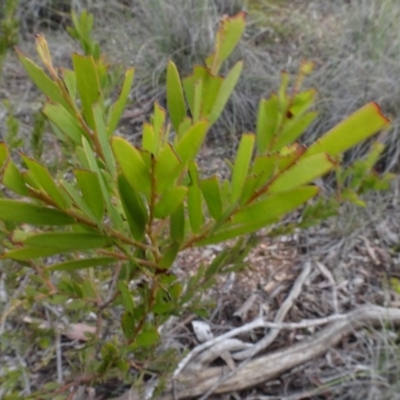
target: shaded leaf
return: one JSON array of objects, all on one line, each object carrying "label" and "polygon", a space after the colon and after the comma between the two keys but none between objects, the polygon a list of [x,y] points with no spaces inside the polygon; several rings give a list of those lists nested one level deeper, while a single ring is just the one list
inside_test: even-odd
[{"label": "shaded leaf", "polygon": [[120,195],[122,204],[127,221],[130,228],[131,233],[134,238],[139,241],[143,239],[148,218],[147,210],[139,194],[135,192],[129,184],[126,179],[123,175],[119,175],[118,180],[118,188]]},{"label": "shaded leaf", "polygon": [[106,266],[116,262],[117,260],[111,257],[96,257],[98,258],[83,259],[67,261],[58,264],[54,264],[47,268],[49,270],[67,271],[68,272],[85,269],[95,267],[102,266]]},{"label": "shaded leaf", "polygon": [[2,254],[1,258],[8,258],[21,261],[25,261],[27,260],[45,257],[53,256],[53,255],[61,253],[60,249],[53,248],[37,247],[26,246],[26,247],[14,249]]},{"label": "shaded leaf", "polygon": [[73,251],[74,250],[85,250],[97,248],[102,248],[110,246],[112,243],[112,239],[96,233],[78,233],[74,232],[70,233],[58,232],[54,232],[50,233],[42,233],[31,236],[24,241],[25,244],[29,246],[44,247]]},{"label": "shaded leaf", "polygon": [[117,287],[121,295],[122,299],[122,303],[127,313],[133,314],[135,306],[134,300],[127,283],[124,281],[120,281],[117,283]]},{"label": "shaded leaf", "polygon": [[338,155],[381,130],[387,128],[390,122],[383,114],[379,106],[375,103],[371,102],[361,108],[333,128],[309,147],[303,157],[308,157],[318,153],[324,152],[332,156]]},{"label": "shaded leaf", "polygon": [[0,220],[19,223],[23,223],[45,225],[66,225],[74,223],[75,220],[62,212],[53,208],[45,207],[34,204],[21,201],[5,199],[0,199]]},{"label": "shaded leaf", "polygon": [[41,187],[57,205],[61,208],[67,208],[69,205],[61,194],[58,187],[53,180],[48,170],[42,165],[35,160],[32,159],[21,153],[22,158],[32,174],[35,179]]},{"label": "shaded leaf", "polygon": [[197,168],[196,163],[192,162],[189,167],[189,174],[191,182],[188,186],[188,195],[187,204],[188,208],[189,220],[191,227],[192,231],[195,233],[199,232],[204,220],[203,212],[202,207],[202,196],[201,191],[199,186]]}]

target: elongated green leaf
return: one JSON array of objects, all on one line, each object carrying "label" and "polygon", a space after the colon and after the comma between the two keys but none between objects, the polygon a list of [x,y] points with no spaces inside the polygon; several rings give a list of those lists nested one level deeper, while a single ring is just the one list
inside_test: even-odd
[{"label": "elongated green leaf", "polygon": [[22,158],[32,174],[35,179],[41,187],[57,205],[61,208],[67,208],[69,205],[61,194],[58,187],[53,180],[48,170],[42,165],[35,160],[32,159],[21,153]]},{"label": "elongated green leaf", "polygon": [[275,171],[277,164],[277,160],[280,156],[277,154],[269,154],[265,155],[259,155],[255,157],[251,171],[251,175],[258,176],[260,177],[260,183],[262,184],[267,182],[273,175]]},{"label": "elongated green leaf", "polygon": [[277,154],[276,161],[277,170],[282,171],[294,165],[304,153],[306,150],[306,146],[302,145],[295,144],[290,147],[285,147],[281,149],[280,154]]},{"label": "elongated green leaf", "polygon": [[73,115],[74,111],[63,96],[61,91],[58,85],[54,81],[49,78],[42,68],[41,68],[28,58],[26,57],[17,49],[17,54],[20,61],[23,66],[31,79],[39,89],[43,93],[52,101],[55,103],[59,103],[67,110]]},{"label": "elongated green leaf", "polygon": [[118,99],[112,106],[110,109],[108,121],[108,136],[110,137],[116,129],[124,110],[132,87],[134,76],[134,68],[129,68],[125,73],[125,77],[120,95]]},{"label": "elongated green leaf", "polygon": [[191,127],[178,141],[174,147],[177,155],[182,163],[186,165],[195,158],[199,151],[204,141],[209,125],[208,121],[202,121],[198,122]]},{"label": "elongated green leaf", "polygon": [[147,210],[139,194],[134,191],[126,179],[123,175],[119,175],[118,180],[118,187],[122,204],[124,211],[126,219],[130,228],[131,233],[134,238],[139,241],[143,239],[148,218]]},{"label": "elongated green leaf", "polygon": [[155,144],[156,144],[155,153],[157,155],[160,149],[164,143],[165,138],[164,135],[164,128],[166,116],[166,112],[164,108],[163,108],[156,102],[154,105],[154,112],[152,116],[152,122],[154,130]]},{"label": "elongated green leaf", "polygon": [[296,94],[292,99],[290,107],[290,113],[295,116],[302,114],[310,108],[313,104],[317,96],[317,92],[313,89],[310,89]]},{"label": "elongated green leaf", "polygon": [[282,121],[284,117],[285,119],[287,116],[286,114],[288,110],[290,99],[288,93],[288,86],[290,81],[290,77],[288,73],[289,72],[283,71],[281,74],[281,83],[278,90],[277,95],[279,107],[279,125]]},{"label": "elongated green leaf", "polygon": [[95,217],[96,221],[99,222],[103,219],[104,213],[105,205],[99,180],[96,173],[88,170],[76,169],[74,172],[80,190],[83,198],[85,202],[88,206]]},{"label": "elongated green leaf", "polygon": [[258,187],[259,187],[260,177],[259,175],[252,175],[247,177],[244,183],[242,191],[240,198],[239,204],[242,206],[250,199],[255,192]]},{"label": "elongated green leaf", "polygon": [[103,266],[107,266],[111,264],[116,262],[116,259],[111,257],[96,257],[98,258],[81,259],[77,260],[73,260],[55,264],[47,268],[48,270],[55,271],[55,270],[60,271],[65,271],[69,272],[95,267]]},{"label": "elongated green leaf", "polygon": [[279,151],[283,146],[291,144],[297,140],[305,131],[308,128],[318,115],[317,112],[310,112],[303,115],[298,116],[293,118],[286,123],[285,124],[277,139],[274,143],[272,147],[272,151]]},{"label": "elongated green leaf", "polygon": [[132,340],[134,337],[136,325],[134,316],[132,313],[125,311],[127,312],[124,312],[121,318],[121,324],[124,335],[127,340]]},{"label": "elongated green leaf", "polygon": [[105,123],[104,118],[103,112],[101,107],[97,102],[93,107],[92,111],[95,125],[96,132],[104,155],[104,160],[109,172],[113,175],[115,174],[116,168],[114,157],[111,148],[110,141]]},{"label": "elongated green leaf", "polygon": [[103,198],[106,206],[107,211],[113,223],[117,229],[122,230],[123,228],[123,222],[121,216],[111,202],[111,197],[108,191],[106,182],[104,176],[105,172],[100,170],[89,143],[85,138],[82,138],[82,142],[85,156],[86,156],[90,169],[91,170],[96,173],[99,181],[102,193]]},{"label": "elongated green leaf", "polygon": [[68,69],[62,68],[60,68],[62,74],[63,80],[71,99],[74,103],[75,105],[76,95],[76,76],[74,71]]},{"label": "elongated green leaf", "polygon": [[220,116],[227,102],[233,91],[240,76],[241,72],[243,68],[243,62],[239,61],[234,65],[225,78],[222,83],[217,97],[211,111],[209,115],[207,116],[211,125],[215,123]]},{"label": "elongated green leaf", "polygon": [[[254,206],[250,206],[239,213],[235,215],[236,219],[234,223],[229,222],[222,225],[219,231],[207,238],[196,242],[196,246],[203,246],[222,242],[236,237],[242,235],[251,233],[263,228],[266,226],[278,221],[280,216],[296,208],[318,193],[318,188],[314,186],[310,187],[297,188],[298,192],[293,191],[285,193],[281,193],[281,199],[283,203],[279,203],[276,198],[269,203],[258,206],[258,202]],[[269,210],[270,204],[278,206],[277,211]],[[296,196],[290,195],[295,192]],[[242,221],[244,223],[238,223]]]},{"label": "elongated green leaf", "polygon": [[306,186],[304,187],[299,187],[286,192],[282,192],[269,195],[266,199],[251,204],[232,216],[230,224],[248,224],[258,220],[272,220],[292,211],[318,193],[318,188],[315,186]]},{"label": "elongated green leaf", "polygon": [[231,203],[236,203],[241,195],[243,190],[243,186],[248,173],[253,152],[255,137],[253,134],[243,134],[240,142],[234,166],[232,176]]},{"label": "elongated green leaf", "polygon": [[192,114],[194,113],[195,94],[195,90],[196,82],[201,81],[203,82],[203,90],[206,86],[206,77],[210,74],[205,67],[195,66],[193,69],[193,74],[183,79],[183,87],[189,107]]},{"label": "elongated green leaf", "polygon": [[2,182],[4,186],[16,193],[23,196],[29,196],[29,191],[25,183],[24,179],[22,175],[15,164],[9,159],[6,164],[4,168],[3,173]]},{"label": "elongated green leaf", "polygon": [[195,106],[195,93],[196,83],[200,81],[202,82],[201,108],[201,112],[200,116],[207,119],[215,103],[221,88],[223,82],[223,78],[219,76],[213,76],[207,68],[199,66],[195,66],[193,70],[193,74],[183,80],[183,85],[191,113],[194,114]]},{"label": "elongated green leaf", "polygon": [[100,221],[96,215],[94,214],[92,210],[84,200],[81,193],[72,185],[68,182],[64,180],[61,180],[61,183],[62,187],[66,193],[71,199],[75,205],[79,210],[93,221],[97,223],[100,223]]},{"label": "elongated green leaf", "polygon": [[141,349],[150,347],[154,346],[158,343],[159,339],[159,334],[157,329],[152,323],[148,322],[146,322],[143,329],[137,336],[135,342],[135,347]]},{"label": "elongated green leaf", "polygon": [[278,99],[275,94],[268,99],[262,99],[259,104],[258,110],[256,130],[257,142],[257,154],[261,155],[269,150],[278,126],[278,120],[279,108]]},{"label": "elongated green leaf", "polygon": [[89,126],[93,129],[95,129],[92,107],[97,103],[98,103],[102,106],[101,90],[96,66],[92,56],[84,56],[74,53],[72,56],[72,60],[76,77],[77,88],[82,104],[83,114]]},{"label": "elongated green leaf", "polygon": [[171,216],[170,219],[170,234],[172,239],[178,243],[182,243],[183,240],[185,235],[185,218],[184,207],[183,203],[182,203]]},{"label": "elongated green leaf", "polygon": [[202,81],[200,80],[195,83],[194,94],[193,115],[193,122],[195,123],[200,119],[202,110],[202,100],[203,88]]},{"label": "elongated green leaf", "polygon": [[26,246],[26,247],[14,249],[2,254],[0,258],[4,258],[17,260],[22,261],[45,257],[49,257],[61,253],[60,249],[53,248],[37,247],[32,247]]},{"label": "elongated green leaf", "polygon": [[186,108],[184,99],[182,86],[180,76],[175,64],[170,60],[167,67],[167,102],[169,115],[171,119],[172,124],[176,132],[177,132],[181,123],[186,115]]},{"label": "elongated green leaf", "polygon": [[223,208],[222,200],[221,195],[221,191],[218,179],[215,175],[209,178],[199,181],[199,185],[207,205],[209,211],[213,219],[217,219],[221,216]]},{"label": "elongated green leaf", "polygon": [[143,125],[142,142],[142,149],[154,155],[156,154],[156,150],[159,146],[159,145],[155,140],[154,127],[148,123],[145,122]]},{"label": "elongated green leaf", "polygon": [[222,17],[219,28],[217,32],[215,50],[213,54],[207,58],[206,63],[211,70],[213,74],[217,74],[222,64],[230,55],[237,45],[245,29],[245,12],[239,12],[236,16],[230,17]]},{"label": "elongated green leaf", "polygon": [[122,301],[122,303],[124,307],[127,312],[132,313],[134,312],[135,305],[133,297],[126,282],[124,281],[120,281],[117,283],[117,287],[121,295]]},{"label": "elongated green leaf", "polygon": [[309,183],[328,172],[336,164],[325,154],[316,154],[305,159],[301,158],[299,162],[281,174],[273,181],[269,187],[269,192],[274,193],[286,191],[300,186],[304,184]]},{"label": "elongated green leaf", "polygon": [[81,138],[86,135],[86,133],[79,123],[76,117],[72,115],[60,104],[46,103],[43,112],[49,120],[67,136],[77,144],[81,144]]},{"label": "elongated green leaf", "polygon": [[243,235],[249,234],[257,231],[279,221],[279,217],[275,219],[267,220],[261,220],[259,219],[248,224],[240,225],[233,226],[231,229],[227,229],[223,231],[219,231],[216,233],[206,238],[195,243],[196,246],[205,246],[209,245],[223,242],[237,237]]},{"label": "elongated green leaf", "polygon": [[198,180],[197,166],[193,161],[189,167],[189,173],[191,182],[188,186],[188,198],[187,202],[188,206],[189,221],[193,233],[198,233],[203,223],[204,218],[203,214],[202,205],[202,196]]},{"label": "elongated green leaf", "polygon": [[85,250],[110,246],[112,243],[112,239],[96,233],[56,232],[44,233],[33,235],[26,239],[24,243],[29,246],[52,248],[71,251],[80,250]]},{"label": "elongated green leaf", "polygon": [[7,145],[4,142],[0,141],[0,169],[3,168],[4,164],[5,164],[9,157],[9,153]]},{"label": "elongated green leaf", "polygon": [[164,192],[161,198],[155,206],[154,209],[154,216],[161,219],[167,217],[176,211],[176,210],[181,204],[184,200],[187,194],[187,188],[183,186],[177,186],[171,188]]},{"label": "elongated green leaf", "polygon": [[45,225],[67,225],[76,222],[72,218],[62,212],[52,208],[44,207],[34,204],[21,201],[5,199],[0,199],[0,220],[21,223]]},{"label": "elongated green leaf", "polygon": [[42,189],[41,186],[34,176],[30,170],[26,170],[21,173],[21,174],[26,184],[27,185],[33,189],[37,191],[39,191]]},{"label": "elongated green leaf", "polygon": [[192,122],[191,118],[187,117],[185,117],[181,123],[179,127],[179,129],[177,133],[176,138],[178,140],[189,130],[192,124]]},{"label": "elongated green leaf", "polygon": [[162,257],[158,264],[158,267],[162,269],[166,269],[170,268],[175,260],[179,250],[179,243],[175,242],[174,242],[162,251]]},{"label": "elongated green leaf", "polygon": [[167,144],[161,152],[156,162],[154,170],[154,176],[156,187],[156,192],[160,195],[173,185],[174,186],[182,171],[184,166],[179,159],[177,154],[174,150],[170,144]]},{"label": "elongated green leaf", "polygon": [[116,158],[124,175],[132,187],[139,192],[143,193],[147,196],[150,196],[151,188],[151,181],[150,174],[138,150],[127,141],[120,137],[114,137],[111,142],[113,151]]},{"label": "elongated green leaf", "polygon": [[304,158],[318,153],[325,152],[332,156],[337,155],[349,149],[358,143],[373,135],[379,131],[388,127],[390,122],[383,114],[379,106],[376,103],[372,102],[364,106],[337,125],[309,147],[303,157]]}]

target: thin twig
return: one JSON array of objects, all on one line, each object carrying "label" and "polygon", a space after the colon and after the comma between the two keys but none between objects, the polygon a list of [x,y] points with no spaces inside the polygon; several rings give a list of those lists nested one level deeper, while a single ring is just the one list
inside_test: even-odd
[{"label": "thin twig", "polygon": [[62,362],[62,357],[61,340],[61,336],[60,332],[56,330],[55,335],[56,333],[56,353],[57,373],[57,381],[60,385],[63,381]]},{"label": "thin twig", "polygon": [[[308,262],[304,264],[304,269],[295,282],[291,291],[278,311],[274,321],[277,324],[281,324],[297,298],[298,298],[302,291],[302,287],[310,274],[311,270],[311,264],[312,263]],[[260,340],[251,348],[240,352],[233,355],[236,360],[242,360],[253,357],[256,354],[270,346],[274,341],[279,334],[280,330],[277,326],[277,328],[272,328],[271,331]]]},{"label": "thin twig", "polygon": [[333,309],[336,315],[339,313],[338,301],[337,290],[337,285],[332,273],[329,270],[325,265],[320,262],[317,261],[316,264],[321,273],[326,277],[331,284],[332,286],[332,295]]}]

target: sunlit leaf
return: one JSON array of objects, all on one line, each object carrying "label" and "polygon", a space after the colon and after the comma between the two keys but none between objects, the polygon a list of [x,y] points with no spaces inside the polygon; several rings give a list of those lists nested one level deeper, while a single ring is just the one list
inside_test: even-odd
[{"label": "sunlit leaf", "polygon": [[117,101],[111,106],[109,114],[108,123],[108,136],[111,136],[113,134],[117,127],[126,105],[132,87],[134,76],[134,68],[130,68],[125,72],[125,76],[123,84],[120,95]]},{"label": "sunlit leaf", "polygon": [[105,206],[100,184],[98,177],[96,173],[92,171],[80,169],[76,169],[74,172],[80,190],[83,198],[85,202],[89,207],[91,211],[95,217],[97,221],[101,221],[104,214],[104,210]]},{"label": "sunlit leaf", "polygon": [[172,124],[176,132],[179,130],[179,127],[186,115],[186,108],[184,99],[182,86],[180,76],[175,64],[170,60],[168,64],[167,71],[167,102],[169,115],[171,119]]},{"label": "sunlit leaf", "polygon": [[243,190],[243,186],[248,173],[249,168],[251,160],[253,153],[253,149],[255,140],[255,136],[252,134],[243,134],[239,145],[232,174],[231,203],[235,203],[239,198]]},{"label": "sunlit leaf", "polygon": [[257,154],[263,154],[269,150],[273,139],[277,129],[279,110],[278,97],[274,94],[268,99],[262,99],[259,104],[258,111],[256,131],[257,141]]},{"label": "sunlit leaf", "polygon": [[151,190],[151,180],[149,172],[141,156],[139,151],[126,140],[120,137],[114,137],[112,140],[112,147],[116,158],[124,175],[132,187],[139,192],[144,193],[149,197]]},{"label": "sunlit leaf", "polygon": [[319,153],[324,152],[332,156],[338,155],[381,130],[387,128],[390,122],[383,114],[379,106],[375,103],[371,102],[361,108],[333,128],[309,147],[303,157],[307,157]]},{"label": "sunlit leaf", "polygon": [[178,141],[174,147],[176,153],[183,164],[186,164],[193,160],[198,153],[204,141],[209,125],[208,121],[203,120],[196,123],[185,133],[180,137]]},{"label": "sunlit leaf", "polygon": [[221,195],[221,191],[218,179],[215,175],[209,178],[199,181],[199,185],[202,192],[207,205],[209,211],[211,215],[214,219],[218,219],[221,216],[223,207]]},{"label": "sunlit leaf", "polygon": [[77,53],[73,53],[72,60],[76,77],[77,88],[82,104],[83,114],[89,126],[93,129],[95,129],[95,127],[92,108],[94,104],[98,103],[102,106],[101,92],[97,70],[93,57],[89,56],[84,56]]},{"label": "sunlit leaf", "polygon": [[243,62],[239,61],[234,65],[225,78],[222,83],[217,97],[213,106],[208,116],[207,116],[209,121],[211,125],[215,123],[220,116],[227,102],[233,91],[240,76],[241,72],[243,68]]},{"label": "sunlit leaf", "polygon": [[172,214],[180,205],[184,200],[186,196],[187,192],[187,188],[183,186],[177,186],[171,188],[164,192],[161,198],[155,206],[154,209],[154,216],[157,218],[165,218]]},{"label": "sunlit leaf", "polygon": [[278,176],[269,186],[269,192],[274,193],[286,191],[310,182],[328,172],[336,164],[325,154],[316,154],[304,159],[302,158],[292,167],[288,169]]}]

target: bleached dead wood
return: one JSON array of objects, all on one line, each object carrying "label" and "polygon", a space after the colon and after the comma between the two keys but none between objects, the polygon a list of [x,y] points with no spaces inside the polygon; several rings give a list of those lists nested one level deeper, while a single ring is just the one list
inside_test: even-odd
[{"label": "bleached dead wood", "polygon": [[[272,379],[293,368],[322,355],[339,342],[343,337],[364,326],[381,326],[385,324],[400,325],[400,309],[366,305],[344,315],[338,320],[333,322],[316,334],[303,341],[292,346],[248,361],[244,367],[239,369],[234,375],[228,367],[212,367],[197,371],[181,372],[173,381],[169,383],[160,400],[175,400],[200,396],[211,388],[216,387],[214,392],[218,394],[242,390]],[[130,395],[128,391],[117,400],[130,400]],[[228,379],[224,379],[227,373],[231,375]]]}]

